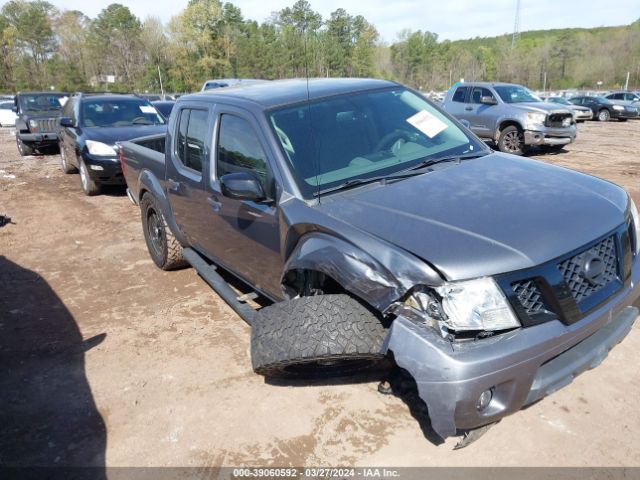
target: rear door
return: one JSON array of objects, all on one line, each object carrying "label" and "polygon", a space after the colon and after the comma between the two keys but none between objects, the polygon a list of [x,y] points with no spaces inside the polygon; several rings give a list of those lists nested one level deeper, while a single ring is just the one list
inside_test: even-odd
[{"label": "rear door", "polygon": [[219,179],[226,173],[248,171],[258,178],[269,198],[275,199],[275,183],[273,163],[266,138],[253,115],[243,109],[218,105],[216,113],[215,142],[210,180],[207,186],[207,202],[209,206],[207,221],[207,234],[202,238],[202,243],[208,254],[258,289],[274,297],[281,297],[280,280],[283,264],[280,252],[278,210],[274,200],[260,203],[230,198],[223,196]]},{"label": "rear door", "polygon": [[61,117],[67,117],[72,120],[74,127],[61,127],[58,134],[59,138],[59,143],[61,151],[60,153],[65,155],[65,161],[69,164],[78,167],[77,153],[76,151],[77,139],[80,133],[76,111],[77,98],[72,97],[67,100],[61,112]]},{"label": "rear door", "polygon": [[467,119],[465,114],[469,113],[465,110],[466,104],[466,97],[470,87],[466,86],[458,86],[455,90],[452,96],[451,100],[446,103],[446,109],[448,113],[449,113],[458,119]]},{"label": "rear door", "polygon": [[204,187],[209,165],[212,124],[212,106],[202,102],[196,103],[182,103],[177,109],[175,122],[171,133],[172,137],[170,151],[166,153],[167,163],[167,183],[166,188],[175,221],[191,244],[197,247],[201,246],[202,237],[206,227],[202,223],[206,221],[207,209],[207,198]]}]

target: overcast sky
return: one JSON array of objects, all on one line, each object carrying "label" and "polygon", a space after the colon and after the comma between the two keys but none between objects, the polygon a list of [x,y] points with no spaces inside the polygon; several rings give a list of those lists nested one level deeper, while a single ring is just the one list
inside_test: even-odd
[{"label": "overcast sky", "polygon": [[[353,15],[360,14],[375,25],[385,41],[393,41],[399,31],[405,28],[425,30],[437,33],[440,39],[456,40],[478,36],[493,36],[512,32],[515,18],[516,0],[315,0],[308,0],[313,9],[321,13],[326,19],[331,12],[341,7]],[[520,31],[570,27],[590,27],[628,24],[640,17],[640,0],[589,0],[522,0]],[[81,10],[93,19],[107,5],[116,2],[126,5],[142,20],[151,15],[160,17],[165,22],[185,8],[188,0],[48,0],[59,8]],[[294,4],[296,0],[232,0],[233,5],[240,7],[245,18],[263,21],[273,12]],[[0,0],[0,4],[5,4],[6,0]]]}]

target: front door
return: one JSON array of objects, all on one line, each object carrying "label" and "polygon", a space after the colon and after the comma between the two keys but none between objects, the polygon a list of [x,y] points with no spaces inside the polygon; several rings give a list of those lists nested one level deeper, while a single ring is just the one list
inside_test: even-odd
[{"label": "front door", "polygon": [[470,123],[472,131],[482,138],[492,138],[494,133],[493,130],[493,125],[495,118],[494,112],[497,110],[498,105],[481,104],[481,97],[495,97],[491,91],[484,87],[475,86],[472,90],[467,105],[467,113],[466,118]]}]

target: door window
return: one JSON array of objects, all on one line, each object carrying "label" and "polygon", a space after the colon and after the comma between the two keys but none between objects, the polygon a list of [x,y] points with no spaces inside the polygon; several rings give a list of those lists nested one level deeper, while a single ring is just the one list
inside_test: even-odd
[{"label": "door window", "polygon": [[191,109],[186,108],[181,110],[177,128],[176,143],[176,155],[182,164],[186,167],[198,172],[202,172],[203,162],[205,159],[208,114],[207,110]]},{"label": "door window", "polygon": [[265,192],[268,192],[267,183],[267,159],[254,130],[249,122],[237,116],[229,114],[223,114],[220,118],[220,123],[217,152],[216,174],[218,178],[228,173],[247,171],[253,173],[259,180]]},{"label": "door window", "polygon": [[466,95],[467,92],[469,87],[458,87],[453,96],[452,101],[462,103],[464,103]]},{"label": "door window", "polygon": [[492,93],[487,88],[481,87],[474,87],[472,93],[470,101],[470,103],[480,104],[481,102],[481,97],[485,96],[492,97],[493,97]]}]

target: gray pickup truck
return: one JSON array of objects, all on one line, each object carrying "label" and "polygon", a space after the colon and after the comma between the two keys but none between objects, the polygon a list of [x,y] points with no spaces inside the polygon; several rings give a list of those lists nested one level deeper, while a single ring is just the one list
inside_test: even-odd
[{"label": "gray pickup truck", "polygon": [[[596,366],[629,331],[637,317],[640,291],[639,220],[635,204],[623,189],[604,180],[548,164],[493,151],[447,113],[412,90],[392,82],[360,79],[285,80],[242,88],[228,88],[180,97],[169,118],[168,133],[122,143],[120,154],[130,199],[140,206],[143,232],[151,257],[160,268],[171,269],[190,264],[252,328],[251,351],[254,371],[267,376],[301,377],[359,372],[379,365],[390,357],[415,378],[420,397],[426,402],[434,431],[444,438],[466,430],[474,432],[570,383],[577,374]],[[236,277],[250,291],[241,295],[224,280]]]},{"label": "gray pickup truck", "polygon": [[545,103],[524,87],[516,84],[475,82],[454,85],[446,94],[442,106],[453,116],[468,123],[471,130],[482,139],[494,141],[502,152],[521,155],[531,146],[539,146],[550,149],[560,149],[575,140],[577,133],[574,117],[571,110],[560,105]]}]

